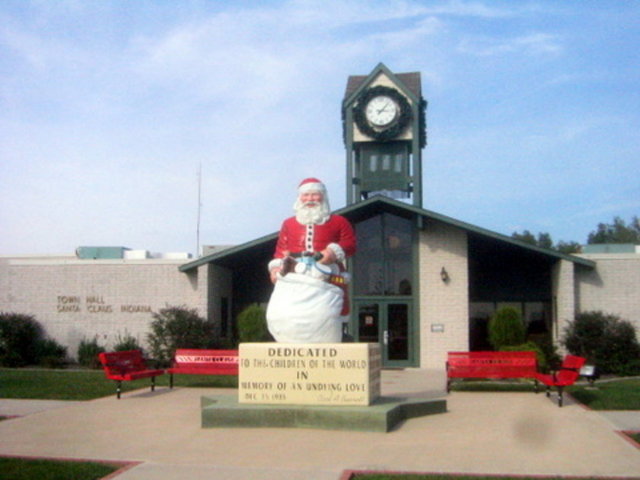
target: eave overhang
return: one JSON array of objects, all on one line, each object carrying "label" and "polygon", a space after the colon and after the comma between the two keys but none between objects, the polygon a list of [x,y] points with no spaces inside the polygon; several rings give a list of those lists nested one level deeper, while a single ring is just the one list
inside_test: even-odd
[{"label": "eave overhang", "polygon": [[[564,260],[590,268],[595,268],[596,262],[592,260],[539,247],[524,242],[438,213],[405,203],[380,195],[376,195],[364,201],[338,209],[333,213],[345,216],[352,221],[369,217],[382,210],[402,216],[415,216],[421,222],[438,221],[461,229],[474,234],[501,242],[557,260]],[[278,231],[246,243],[229,248],[184,264],[179,267],[180,272],[187,272],[209,263],[228,265],[232,264],[250,251],[265,249],[268,244],[276,242],[278,235]]]}]

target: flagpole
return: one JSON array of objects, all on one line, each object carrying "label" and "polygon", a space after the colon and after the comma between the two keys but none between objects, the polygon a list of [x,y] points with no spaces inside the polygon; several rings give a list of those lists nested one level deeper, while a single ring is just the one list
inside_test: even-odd
[{"label": "flagpole", "polygon": [[197,217],[196,240],[196,258],[200,257],[200,232],[201,212],[202,206],[201,195],[202,173],[202,165],[200,162],[198,169],[198,198]]}]

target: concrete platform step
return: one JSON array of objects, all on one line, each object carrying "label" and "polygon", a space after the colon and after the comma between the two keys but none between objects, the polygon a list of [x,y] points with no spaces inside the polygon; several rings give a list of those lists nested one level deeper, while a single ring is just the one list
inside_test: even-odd
[{"label": "concrete platform step", "polygon": [[264,427],[289,428],[311,428],[327,430],[343,430],[381,432],[389,432],[406,419],[447,412],[447,404],[445,399],[431,399],[388,397],[380,397],[371,406],[328,406],[239,404],[236,395],[201,396],[201,419],[203,428],[241,427],[254,428]]}]

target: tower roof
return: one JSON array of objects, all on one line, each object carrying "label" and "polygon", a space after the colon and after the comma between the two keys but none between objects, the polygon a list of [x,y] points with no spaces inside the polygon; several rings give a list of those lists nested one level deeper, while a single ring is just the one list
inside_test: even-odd
[{"label": "tower roof", "polygon": [[[421,97],[421,81],[420,72],[409,72],[405,73],[401,73],[395,74],[395,77],[399,79],[409,90],[419,98]],[[348,77],[346,89],[344,98],[348,98],[357,90],[369,79],[370,75],[354,75]]]},{"label": "tower roof", "polygon": [[353,101],[360,91],[376,79],[379,74],[384,74],[402,90],[408,95],[416,100],[421,99],[421,77],[420,72],[392,73],[383,63],[379,63],[369,75],[353,75],[348,77],[346,90],[343,102],[343,105]]}]

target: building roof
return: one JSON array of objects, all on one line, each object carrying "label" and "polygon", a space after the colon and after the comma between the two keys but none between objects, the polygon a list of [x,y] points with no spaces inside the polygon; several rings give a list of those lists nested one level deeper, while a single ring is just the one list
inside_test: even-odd
[{"label": "building roof", "polygon": [[[415,94],[419,99],[421,92],[420,72],[409,72],[407,73],[401,73],[395,74],[395,77],[401,80],[407,88]],[[370,77],[367,75],[358,75],[356,76],[349,76],[345,93],[345,98],[348,98],[354,92],[359,89],[362,84]]]},{"label": "building roof", "polygon": [[[573,255],[564,254],[560,252],[535,246],[507,236],[428,210],[401,202],[382,195],[376,195],[366,200],[345,207],[334,212],[336,214],[342,215],[353,221],[367,218],[381,211],[385,211],[402,216],[414,215],[424,221],[439,221],[493,241],[500,242],[554,259],[562,259],[591,268],[595,267],[595,261]],[[279,233],[275,232],[246,243],[229,248],[200,258],[184,264],[179,267],[180,271],[187,272],[208,263],[213,263],[223,265],[230,265],[239,261],[250,253],[263,255],[270,259]]]},{"label": "building roof", "polygon": [[383,63],[379,63],[369,75],[353,75],[348,77],[343,103],[347,103],[351,100],[353,96],[373,80],[379,73],[383,73],[396,82],[400,87],[404,87],[409,95],[414,97],[417,100],[421,98],[421,72],[394,73],[389,70]]}]

